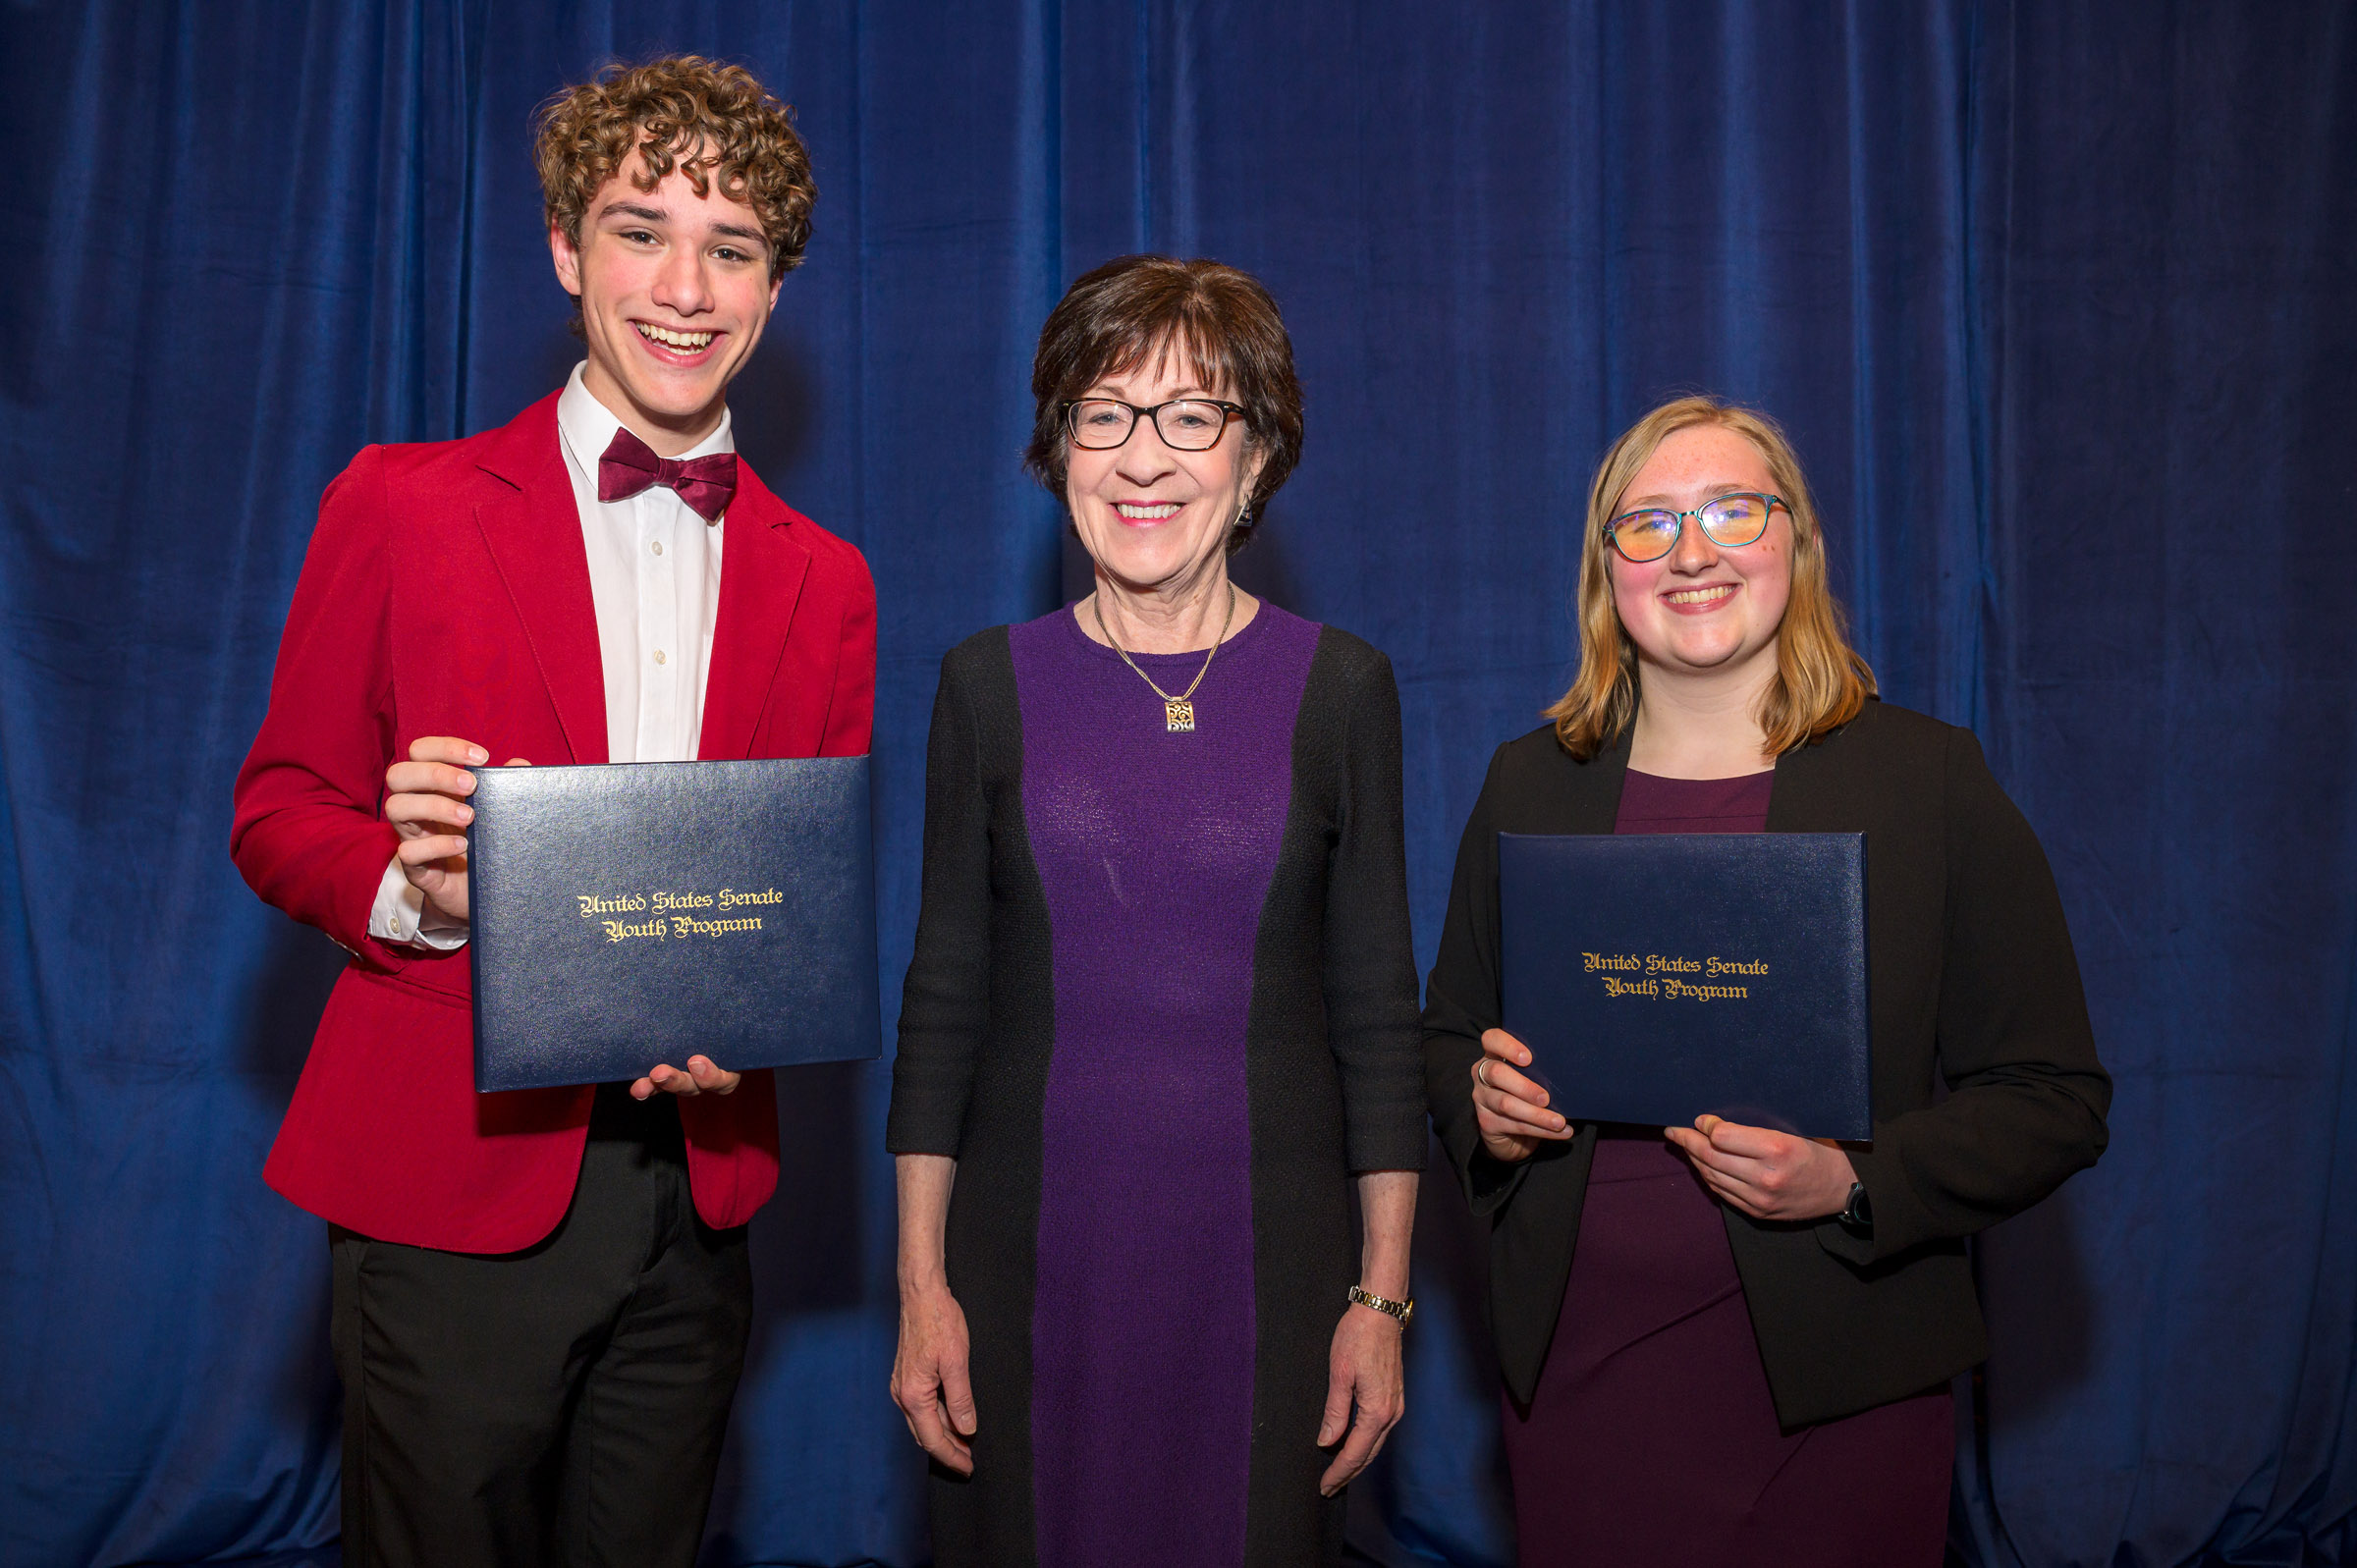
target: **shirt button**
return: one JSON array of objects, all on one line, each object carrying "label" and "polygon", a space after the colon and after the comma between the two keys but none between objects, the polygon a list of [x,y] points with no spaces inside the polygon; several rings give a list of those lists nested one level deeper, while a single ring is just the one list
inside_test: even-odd
[{"label": "shirt button", "polygon": [[667,657],[663,650],[657,649],[654,653],[654,662],[659,665],[663,665],[667,663]]},{"label": "shirt button", "polygon": [[663,544],[658,540],[651,543],[652,553],[658,557],[664,554]]}]

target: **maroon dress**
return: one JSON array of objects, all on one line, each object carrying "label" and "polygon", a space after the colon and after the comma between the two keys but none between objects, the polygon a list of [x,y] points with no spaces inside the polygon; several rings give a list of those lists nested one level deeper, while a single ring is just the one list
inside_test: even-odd
[{"label": "maroon dress", "polygon": [[[1839,1420],[1786,1432],[1779,1426],[1718,1203],[1660,1130],[1607,1126],[1597,1146],[1559,1325],[1529,1409],[1504,1397],[1505,1447],[1514,1489],[1521,1568],[1721,1564],[1934,1568],[1943,1561],[1955,1428],[1946,1386]],[[1615,829],[1619,834],[1763,831],[1774,772],[1719,781],[1669,780],[1628,770]]]}]

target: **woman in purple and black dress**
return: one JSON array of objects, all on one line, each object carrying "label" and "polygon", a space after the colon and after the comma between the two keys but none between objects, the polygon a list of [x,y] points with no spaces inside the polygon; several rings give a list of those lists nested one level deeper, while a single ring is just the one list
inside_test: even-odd
[{"label": "woman in purple and black dress", "polygon": [[[1505,1379],[1503,1420],[1524,1567],[1711,1563],[1926,1568],[1943,1561],[1954,1433],[1948,1381],[1986,1353],[1965,1239],[2037,1202],[2103,1151],[2109,1099],[2056,886],[2032,831],[1993,779],[1972,733],[1874,699],[1871,671],[1844,641],[1815,515],[1793,452],[1771,420],[1706,398],[1655,408],[1605,456],[1590,496],[1579,588],[1580,674],[1545,728],[1499,748],[1465,832],[1423,1021],[1433,1118],[1476,1211],[1492,1219],[1492,1324]],[[1497,834],[1864,832],[1866,844],[1874,1139],[1841,1147],[1706,1116],[1671,1129],[1581,1122],[1577,1083],[1558,1083],[1558,1102],[1518,1070],[1531,1056],[1500,1024]]]},{"label": "woman in purple and black dress", "polygon": [[1342,1491],[1400,1415],[1409,1232],[1426,1114],[1404,889],[1398,692],[1386,658],[1349,634],[1301,620],[1235,588],[1226,564],[1297,458],[1302,416],[1288,341],[1272,299],[1252,278],[1217,263],[1140,256],[1111,262],[1077,281],[1048,320],[1034,367],[1037,419],[1028,464],[1063,501],[1096,570],[1092,595],[1033,622],[974,635],[945,658],[929,742],[922,907],[901,1025],[887,1142],[898,1159],[902,1321],[892,1392],[933,1465],[932,1535],[939,1564],[1078,1568],[1150,1561],[1210,1568],[1338,1562]]}]

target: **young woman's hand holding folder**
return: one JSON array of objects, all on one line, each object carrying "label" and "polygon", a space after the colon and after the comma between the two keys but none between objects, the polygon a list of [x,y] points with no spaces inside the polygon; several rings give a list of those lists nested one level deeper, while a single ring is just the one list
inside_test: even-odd
[{"label": "young woman's hand holding folder", "polygon": [[[1809,1220],[1842,1213],[1857,1176],[1847,1155],[1830,1140],[1810,1140],[1772,1129],[1738,1124],[1706,1113],[1690,1128],[1667,1127],[1664,1135],[1684,1154],[1713,1193],[1751,1217],[1773,1220]],[[1484,1057],[1473,1066],[1476,1124],[1492,1158],[1510,1164],[1528,1158],[1542,1141],[1567,1141],[1575,1135],[1566,1118],[1550,1108],[1549,1091],[1518,1070],[1531,1064],[1529,1049],[1501,1028],[1483,1033]]]}]

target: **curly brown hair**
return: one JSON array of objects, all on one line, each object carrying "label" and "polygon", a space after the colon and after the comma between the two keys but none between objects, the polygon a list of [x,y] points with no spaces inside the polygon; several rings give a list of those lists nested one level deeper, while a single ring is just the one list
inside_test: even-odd
[{"label": "curly brown hair", "polygon": [[702,198],[716,172],[723,195],[751,207],[769,243],[772,282],[800,263],[809,236],[809,216],[817,194],[805,146],[793,127],[790,108],[768,93],[748,71],[693,55],[679,55],[630,66],[616,61],[601,69],[591,81],[563,89],[542,104],[536,115],[535,158],[550,227],[562,230],[577,248],[583,217],[598,190],[618,173],[634,147],[641,153],[646,171],[634,181],[640,190],[651,190],[677,167]]}]

